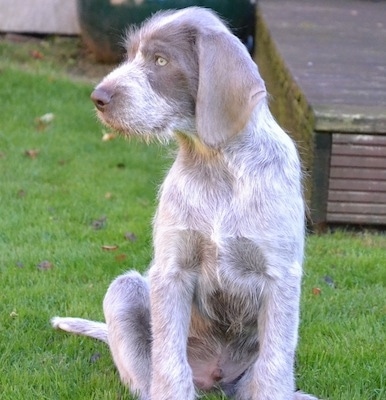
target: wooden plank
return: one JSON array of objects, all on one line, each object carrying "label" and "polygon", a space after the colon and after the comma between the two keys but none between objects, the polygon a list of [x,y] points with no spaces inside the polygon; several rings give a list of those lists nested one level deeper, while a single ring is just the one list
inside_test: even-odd
[{"label": "wooden plank", "polygon": [[349,191],[329,190],[328,195],[328,202],[341,202],[364,203],[375,203],[386,204],[386,193],[378,192],[361,192]]},{"label": "wooden plank", "polygon": [[373,168],[377,168],[386,169],[386,157],[368,157],[360,158],[356,156],[340,156],[332,154],[331,159],[331,167],[352,167]]},{"label": "wooden plank", "polygon": [[353,203],[333,202],[329,202],[327,208],[327,213],[350,214],[354,214],[358,215],[362,214],[377,215],[386,215],[386,204],[380,204],[358,203]]},{"label": "wooden plank", "polygon": [[386,192],[386,182],[384,181],[357,180],[335,179],[330,179],[330,183],[329,188],[333,190],[361,191],[364,192],[366,191],[371,192]]},{"label": "wooden plank", "polygon": [[373,145],[380,146],[386,146],[386,135],[366,135],[344,134],[340,134],[336,133],[338,134],[333,134],[333,144],[353,144],[364,145],[375,146]]},{"label": "wooden plank", "polygon": [[364,134],[378,134],[382,135],[386,133],[386,110],[385,106],[379,103],[378,105],[372,105],[363,103],[359,105],[346,104],[345,102],[338,105],[331,102],[330,104],[314,103],[307,95],[307,100],[311,101],[311,106],[314,112],[315,118],[315,130],[321,133],[342,132],[349,134],[357,133]]},{"label": "wooden plank", "polygon": [[314,189],[312,194],[311,207],[311,217],[313,224],[325,223],[326,219],[326,212],[328,195],[330,163],[332,134],[323,134],[315,133],[315,141],[314,164],[312,175],[312,186]]},{"label": "wooden plank", "polygon": [[372,225],[370,224],[379,225],[386,225],[386,216],[382,215],[367,215],[347,214],[327,213],[327,223],[340,223],[355,224],[359,224]]},{"label": "wooden plank", "polygon": [[330,178],[354,179],[359,179],[382,180],[386,180],[386,169],[381,169],[359,168],[335,167],[330,169]]},{"label": "wooden plank", "polygon": [[382,146],[368,146],[364,145],[342,144],[337,144],[333,143],[332,148],[332,153],[334,156],[343,155],[350,155],[358,157],[382,157],[386,159],[386,147]]}]

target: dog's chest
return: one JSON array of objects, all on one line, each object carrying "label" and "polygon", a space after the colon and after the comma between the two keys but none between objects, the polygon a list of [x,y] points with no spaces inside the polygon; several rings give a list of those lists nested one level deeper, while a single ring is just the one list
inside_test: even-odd
[{"label": "dog's chest", "polygon": [[221,234],[228,235],[230,230],[235,231],[240,223],[248,217],[237,218],[242,212],[242,202],[249,201],[248,196],[252,199],[251,187],[255,186],[256,182],[245,182],[245,178],[241,179],[237,178],[236,168],[232,168],[223,161],[209,165],[183,164],[176,162],[171,169],[161,188],[159,205],[157,215],[157,225],[166,223],[182,229],[194,230],[210,236]]},{"label": "dog's chest", "polygon": [[266,261],[259,245],[249,238],[255,235],[253,226],[258,217],[253,215],[256,210],[245,205],[258,200],[253,196],[255,183],[247,180],[236,179],[236,169],[223,166],[218,169],[208,166],[194,167],[186,165],[182,168],[177,163],[172,168],[163,185],[155,223],[155,251],[164,249],[168,253],[174,253],[174,260],[183,268],[198,271],[195,295],[195,301],[200,313],[214,320],[221,320],[229,331],[231,324],[236,329],[245,324],[256,320],[257,301],[265,280]]}]

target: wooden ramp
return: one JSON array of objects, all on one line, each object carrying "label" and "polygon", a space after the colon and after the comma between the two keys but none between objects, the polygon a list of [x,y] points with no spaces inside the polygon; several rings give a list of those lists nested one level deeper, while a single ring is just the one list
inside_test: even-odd
[{"label": "wooden ramp", "polygon": [[306,172],[306,194],[314,223],[377,224],[386,225],[386,1],[338,0],[258,0],[257,48],[256,60],[272,97],[271,107],[277,119],[298,142]]}]

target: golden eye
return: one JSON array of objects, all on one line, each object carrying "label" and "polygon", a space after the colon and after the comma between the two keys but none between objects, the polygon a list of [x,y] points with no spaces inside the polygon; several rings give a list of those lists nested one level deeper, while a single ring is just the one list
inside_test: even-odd
[{"label": "golden eye", "polygon": [[157,65],[162,67],[168,64],[168,61],[164,58],[160,56],[157,56],[156,59],[156,63]]}]

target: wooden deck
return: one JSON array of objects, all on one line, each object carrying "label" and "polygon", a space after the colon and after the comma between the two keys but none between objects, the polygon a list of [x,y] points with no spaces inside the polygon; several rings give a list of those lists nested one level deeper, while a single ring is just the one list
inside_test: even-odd
[{"label": "wooden deck", "polygon": [[297,140],[309,178],[307,184],[307,196],[315,223],[386,224],[386,1],[334,0],[259,0],[257,35],[263,36],[257,40],[257,64],[262,65],[261,72],[267,83],[268,90],[273,94],[272,109],[281,123]]}]

